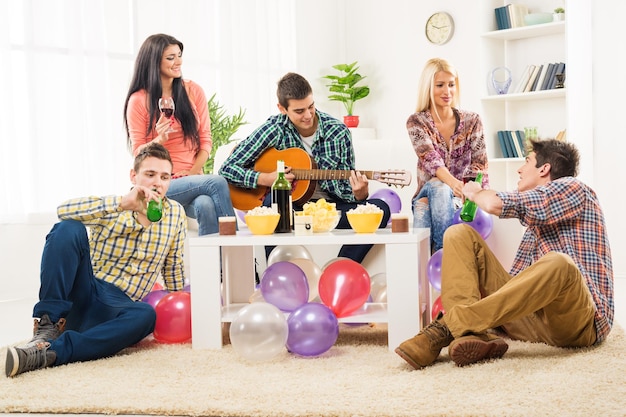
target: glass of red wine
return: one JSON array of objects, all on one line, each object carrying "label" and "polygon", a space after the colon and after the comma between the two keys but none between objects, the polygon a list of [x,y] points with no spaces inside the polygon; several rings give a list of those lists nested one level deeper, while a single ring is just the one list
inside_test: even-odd
[{"label": "glass of red wine", "polygon": [[465,169],[463,175],[463,182],[464,184],[468,182],[473,181],[475,180],[480,170],[476,167],[471,165],[466,168]]},{"label": "glass of red wine", "polygon": [[[170,98],[160,98],[159,101],[158,105],[160,110],[167,118],[172,119],[173,119],[174,112],[175,110],[175,106],[173,98],[169,97]],[[167,130],[168,134],[170,132],[174,132],[174,131],[171,127]]]}]

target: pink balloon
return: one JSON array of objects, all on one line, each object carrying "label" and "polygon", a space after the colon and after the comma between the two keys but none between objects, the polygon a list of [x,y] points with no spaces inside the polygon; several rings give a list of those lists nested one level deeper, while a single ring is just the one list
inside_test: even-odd
[{"label": "pink balloon", "polygon": [[162,298],[169,294],[168,290],[164,290],[160,289],[161,290],[154,290],[147,294],[142,300],[142,301],[152,305],[153,308],[155,308]]},{"label": "pink balloon", "polygon": [[381,188],[369,196],[368,199],[379,199],[384,201],[389,207],[391,213],[398,213],[401,211],[402,205],[401,199],[395,191],[390,188]]},{"label": "pink balloon", "polygon": [[460,213],[461,209],[459,209],[454,213],[452,224],[467,224],[474,228],[481,236],[483,239],[487,239],[490,234],[491,234],[493,226],[493,219],[491,215],[479,208],[477,208],[476,214],[474,220],[470,222],[465,222],[460,219]]},{"label": "pink balloon", "polygon": [[437,291],[441,291],[441,277],[442,259],[443,249],[440,249],[433,253],[428,262],[427,267],[427,275],[430,283]]},{"label": "pink balloon", "polygon": [[366,301],[370,293],[370,278],[368,272],[361,264],[349,259],[335,261],[327,266],[320,277],[318,290],[321,301],[338,317],[344,317],[349,315],[361,307]]},{"label": "pink balloon", "polygon": [[309,290],[308,281],[305,272],[296,264],[286,261],[279,261],[268,266],[264,272],[260,284],[260,289],[264,300],[284,311],[290,312],[302,305],[308,302],[309,294]]},{"label": "pink balloon", "polygon": [[191,340],[191,296],[189,292],[179,291],[168,294],[160,300],[155,309],[157,317],[153,335],[156,340],[165,343],[182,343]]}]

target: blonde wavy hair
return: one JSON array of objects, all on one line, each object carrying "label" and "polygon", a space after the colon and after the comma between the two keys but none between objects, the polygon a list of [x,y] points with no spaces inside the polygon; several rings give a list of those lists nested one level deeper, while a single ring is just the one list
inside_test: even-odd
[{"label": "blonde wavy hair", "polygon": [[[442,71],[454,76],[456,87],[456,93],[451,104],[452,107],[457,108],[459,107],[460,99],[460,85],[457,70],[445,60],[440,58],[432,58],[426,62],[419,81],[418,92],[418,99],[416,112],[420,112],[428,110],[434,102],[434,94],[433,96],[435,74]],[[438,114],[436,114],[437,118],[440,118]]]}]

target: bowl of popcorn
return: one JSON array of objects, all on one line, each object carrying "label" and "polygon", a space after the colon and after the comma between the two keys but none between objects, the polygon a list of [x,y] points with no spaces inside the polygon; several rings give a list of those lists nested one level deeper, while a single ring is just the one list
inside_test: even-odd
[{"label": "bowl of popcorn", "polygon": [[336,204],[327,202],[326,200],[322,198],[314,202],[308,202],[303,205],[302,215],[307,216],[311,216],[312,220],[312,228],[314,233],[323,233],[332,231],[337,225],[341,217],[341,212],[336,209]]},{"label": "bowl of popcorn", "polygon": [[244,220],[251,233],[255,235],[266,235],[273,234],[281,216],[274,210],[268,207],[261,206],[248,211],[244,216]]},{"label": "bowl of popcorn", "polygon": [[383,217],[383,211],[378,207],[370,203],[365,203],[367,204],[357,206],[356,208],[349,210],[346,214],[350,225],[356,233],[374,233],[379,227]]}]

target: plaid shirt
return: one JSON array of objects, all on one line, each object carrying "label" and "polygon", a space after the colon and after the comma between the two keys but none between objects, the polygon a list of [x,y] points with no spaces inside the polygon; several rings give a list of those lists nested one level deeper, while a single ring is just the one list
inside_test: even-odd
[{"label": "plaid shirt", "polygon": [[130,211],[122,211],[118,209],[122,197],[116,196],[96,197],[93,196],[68,200],[58,207],[57,212],[61,220],[71,219],[80,221],[90,228],[90,252],[94,276],[107,282],[113,283],[135,301],[140,300],[151,291],[161,272],[166,288],[171,291],[182,290],[184,285],[183,266],[183,251],[187,228],[186,215],[181,205],[173,200],[163,199],[163,219],[144,228],[136,219],[137,213]]},{"label": "plaid shirt", "polygon": [[[254,170],[254,165],[263,152],[272,147],[278,150],[282,150],[290,148],[300,148],[306,151],[298,131],[286,115],[280,114],[272,116],[236,147],[221,167],[219,173],[230,183],[243,188],[256,188],[258,177],[260,173]],[[313,158],[318,168],[324,170],[355,170],[355,160],[350,131],[342,122],[325,113],[316,110],[318,125],[312,147]],[[319,180],[322,190],[344,202],[356,202],[348,179]]]},{"label": "plaid shirt", "polygon": [[609,334],[613,321],[614,310],[613,289],[613,272],[611,255],[603,212],[594,191],[576,178],[565,177],[550,182],[547,184],[525,192],[497,192],[503,203],[501,218],[519,218],[522,225],[527,226],[510,272],[514,276],[550,251],[561,252],[571,257],[584,277],[596,307],[595,320],[598,344]]}]

